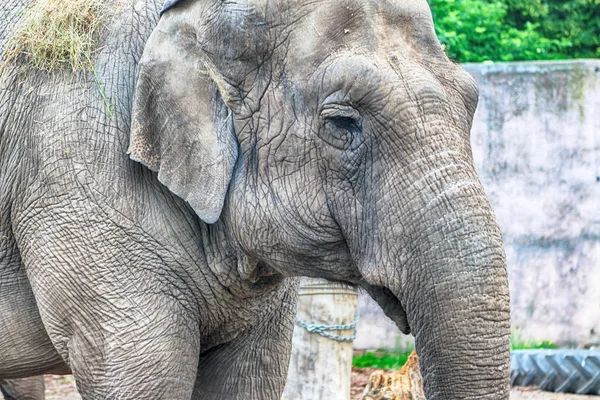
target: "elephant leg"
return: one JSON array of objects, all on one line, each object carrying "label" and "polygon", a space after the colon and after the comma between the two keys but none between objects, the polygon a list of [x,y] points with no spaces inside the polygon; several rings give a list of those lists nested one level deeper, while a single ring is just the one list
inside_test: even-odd
[{"label": "elephant leg", "polygon": [[0,388],[5,400],[43,400],[45,388],[43,376],[41,375],[26,378],[5,380],[0,380]]},{"label": "elephant leg", "polygon": [[[59,231],[42,231],[44,242],[35,237],[22,241],[30,246],[36,245],[26,251],[23,258],[44,325],[54,346],[69,365],[77,383],[78,390],[84,400],[111,399],[156,399],[190,400],[196,375],[199,353],[199,314],[184,282],[153,253],[148,252],[142,243],[133,242],[128,238],[119,237],[124,234],[112,226],[106,229],[110,244],[80,240],[81,232],[75,227]],[[66,247],[64,243],[78,243],[78,247]],[[105,228],[96,224],[97,232]],[[121,240],[128,246],[118,246]]]},{"label": "elephant leg", "polygon": [[[182,318],[171,318],[179,312],[170,307],[164,310],[151,310],[154,302],[139,306],[147,310],[147,314],[128,312],[126,316],[118,316],[114,319],[102,321],[102,329],[92,329],[88,326],[77,327],[76,332],[68,342],[70,364],[83,400],[109,399],[188,400],[191,396],[195,379],[199,350],[198,327],[192,330],[189,324]],[[93,312],[90,318],[99,318]],[[142,325],[137,322],[146,320]]]},{"label": "elephant leg", "polygon": [[37,305],[28,279],[22,267],[20,257],[15,245],[0,250],[0,378],[11,378],[51,372],[64,373],[69,372],[63,360],[53,346],[41,320]]},{"label": "elephant leg", "polygon": [[296,283],[290,283],[274,296],[265,312],[260,324],[245,332],[232,341],[210,350],[200,358],[197,377],[192,398],[197,400],[212,399],[232,400],[236,399],[253,400],[280,400],[286,381],[290,357],[293,328],[296,312]]},{"label": "elephant leg", "polygon": [[[82,299],[77,303],[67,302],[71,306],[43,319],[51,322],[46,325],[51,337],[60,349],[64,349],[83,400],[111,399],[190,400],[195,379],[199,354],[199,327],[196,314],[181,304],[175,296],[159,293],[152,294],[148,287],[135,294],[120,292],[114,287],[109,291],[114,292],[109,299],[102,295],[88,303]],[[53,296],[64,296],[65,292],[58,294],[54,286]],[[131,280],[127,280],[126,286],[131,287]],[[55,302],[51,307],[59,306]],[[70,307],[76,303],[76,309]]]}]

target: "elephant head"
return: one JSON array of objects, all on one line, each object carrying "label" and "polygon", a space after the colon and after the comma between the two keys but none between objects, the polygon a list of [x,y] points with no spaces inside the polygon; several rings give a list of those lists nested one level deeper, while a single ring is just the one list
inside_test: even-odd
[{"label": "elephant head", "polygon": [[239,271],[270,275],[322,277],[363,286],[404,333],[414,333],[428,399],[508,399],[509,299],[502,240],[495,218],[473,166],[469,134],[479,92],[472,78],[445,55],[435,35],[431,15],[425,0],[344,0],[338,1],[266,0],[170,0],[147,44],[140,63],[132,116],[130,156],[158,173],[159,180],[188,202],[204,223],[223,223],[240,250]]}]

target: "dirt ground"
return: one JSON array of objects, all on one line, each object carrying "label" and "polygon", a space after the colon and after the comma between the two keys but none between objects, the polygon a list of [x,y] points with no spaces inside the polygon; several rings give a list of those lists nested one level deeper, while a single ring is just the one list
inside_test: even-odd
[{"label": "dirt ground", "polygon": [[[46,400],[82,400],[76,390],[74,380],[72,376],[45,375],[46,393]],[[568,394],[559,394],[539,391],[534,388],[513,388],[511,391],[510,400],[600,400],[600,396],[587,396]],[[371,373],[377,369],[368,368],[366,369],[353,369],[352,378],[352,385],[351,400],[360,400],[364,388]],[[1,394],[0,399],[4,400]]]},{"label": "dirt ground", "polygon": [[[510,395],[510,400],[593,400],[600,400],[600,396],[588,396],[569,394],[563,394],[544,392],[532,387],[533,388],[512,388]],[[361,369],[353,368],[352,377],[351,400],[360,400],[365,386],[368,382],[369,375],[378,369],[370,368]]]},{"label": "dirt ground", "polygon": [[82,400],[76,389],[74,379],[72,375],[63,376],[57,375],[45,375],[45,382],[46,388],[45,392],[46,400]]},{"label": "dirt ground", "polygon": [[589,400],[594,399],[599,400],[600,396],[586,396],[582,395],[551,393],[539,391],[534,388],[512,388],[511,393],[510,400],[583,400],[587,399]]}]

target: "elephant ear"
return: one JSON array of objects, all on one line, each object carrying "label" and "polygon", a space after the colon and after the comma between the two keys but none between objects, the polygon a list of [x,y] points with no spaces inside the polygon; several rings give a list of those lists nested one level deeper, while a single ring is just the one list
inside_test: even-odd
[{"label": "elephant ear", "polygon": [[202,220],[213,224],[220,216],[238,154],[238,144],[233,131],[232,117],[223,100],[214,82],[215,73],[209,74],[197,57],[174,45],[168,35],[157,30],[151,36],[144,51],[144,55],[140,63],[132,110],[129,154],[130,158],[143,164],[152,170],[158,172],[158,179],[175,194],[187,201]]},{"label": "elephant ear", "polygon": [[184,0],[166,0],[160,12],[160,16],[161,15],[169,9],[173,7],[178,3],[182,2]]}]

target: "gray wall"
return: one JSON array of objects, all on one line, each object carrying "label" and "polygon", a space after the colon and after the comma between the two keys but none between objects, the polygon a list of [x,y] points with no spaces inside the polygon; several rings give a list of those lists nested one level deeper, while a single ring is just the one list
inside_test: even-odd
[{"label": "gray wall", "polygon": [[[504,237],[510,283],[513,327],[522,339],[551,340],[555,342],[584,344],[598,341],[600,337],[600,60],[481,64],[468,64],[464,66],[477,80],[480,90],[480,100],[472,131],[473,154],[481,178],[497,216]],[[375,303],[363,296],[360,302],[362,316],[355,348],[393,347],[406,341],[392,323],[384,317]]]}]

